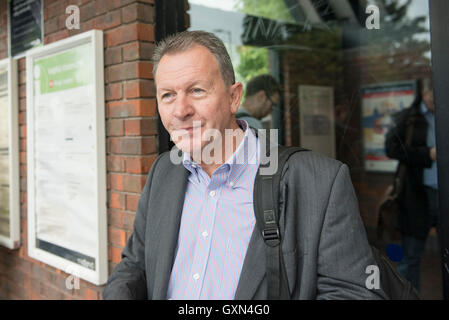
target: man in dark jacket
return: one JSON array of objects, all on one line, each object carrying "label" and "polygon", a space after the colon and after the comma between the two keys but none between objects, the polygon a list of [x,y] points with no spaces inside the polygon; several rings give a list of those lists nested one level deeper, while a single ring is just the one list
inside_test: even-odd
[{"label": "man in dark jacket", "polygon": [[[398,221],[402,236],[402,241],[404,252],[404,258],[398,265],[398,271],[419,290],[420,286],[420,262],[427,236],[431,227],[438,226],[439,215],[438,210],[438,186],[436,160],[435,137],[434,105],[432,88],[430,79],[418,80],[418,94],[412,106],[392,116],[395,124],[388,133],[386,139],[386,150],[388,157],[396,159],[405,164],[407,169],[403,184],[403,188],[399,198],[401,213]],[[405,145],[408,124],[413,125],[413,133],[410,147]]]},{"label": "man in dark jacket", "polygon": [[[155,47],[153,61],[159,114],[163,124],[176,144],[176,148],[159,156],[153,164],[140,198],[132,233],[122,253],[122,259],[109,278],[103,293],[103,299],[180,299],[259,300],[268,298],[266,246],[262,234],[255,225],[254,202],[254,182],[257,175],[262,175],[259,165],[262,161],[263,142],[244,120],[236,120],[235,116],[242,97],[242,84],[235,81],[233,66],[224,45],[215,35],[201,31],[186,31],[166,38]],[[387,298],[379,283],[379,274],[375,259],[367,239],[347,165],[313,152],[298,152],[290,157],[281,174],[278,208],[282,253],[290,297],[294,299],[383,299]],[[210,145],[218,156],[210,161]],[[183,154],[179,159],[179,149]]]}]

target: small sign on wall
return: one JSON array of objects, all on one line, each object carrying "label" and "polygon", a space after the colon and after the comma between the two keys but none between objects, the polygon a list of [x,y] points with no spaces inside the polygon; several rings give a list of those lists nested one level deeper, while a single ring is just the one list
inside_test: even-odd
[{"label": "small sign on wall", "polygon": [[320,153],[335,159],[336,153],[334,114],[334,95],[332,87],[318,86],[312,86],[300,85],[299,87],[300,141],[301,147]]},{"label": "small sign on wall", "polygon": [[386,134],[393,124],[391,115],[408,107],[413,103],[415,96],[415,83],[412,81],[404,81],[406,82],[388,83],[366,86],[361,89],[362,101],[362,120],[363,134],[365,171],[390,172],[396,171],[398,161],[391,159],[386,156],[385,144]]},{"label": "small sign on wall", "polygon": [[42,6],[43,0],[9,0],[9,9],[8,7],[9,15],[9,30],[10,34],[9,39],[10,56],[17,58],[23,56],[28,49],[43,45],[43,8]]}]

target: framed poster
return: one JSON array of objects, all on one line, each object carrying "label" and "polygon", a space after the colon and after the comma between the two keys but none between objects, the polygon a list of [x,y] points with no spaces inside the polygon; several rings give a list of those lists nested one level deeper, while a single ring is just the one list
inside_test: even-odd
[{"label": "framed poster", "polygon": [[17,66],[17,61],[13,59],[5,59],[0,61],[0,244],[14,250],[20,246],[20,215],[19,160],[18,95]]},{"label": "framed poster", "polygon": [[303,147],[330,157],[335,158],[336,154],[336,150],[334,121],[334,93],[332,87],[299,85],[299,105],[300,141],[301,147]]},{"label": "framed poster", "polygon": [[28,139],[27,143],[28,157],[28,244],[29,256],[98,285],[104,284],[107,279],[107,242],[105,136],[104,93],[103,31],[92,30],[27,52],[27,113]]},{"label": "framed poster", "polygon": [[361,89],[362,103],[362,121],[364,149],[364,166],[366,171],[389,172],[395,172],[397,167],[397,160],[392,160],[386,156],[385,145],[386,134],[392,125],[392,120],[391,115],[411,105],[415,97],[415,81],[404,81],[406,82],[387,83],[370,86],[366,86]]}]

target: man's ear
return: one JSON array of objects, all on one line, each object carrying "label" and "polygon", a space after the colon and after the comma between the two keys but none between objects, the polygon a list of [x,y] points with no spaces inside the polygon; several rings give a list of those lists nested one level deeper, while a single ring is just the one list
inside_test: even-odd
[{"label": "man's ear", "polygon": [[241,102],[241,100],[243,93],[243,87],[242,83],[238,82],[237,82],[230,87],[230,105],[232,114],[234,114],[237,112]]}]

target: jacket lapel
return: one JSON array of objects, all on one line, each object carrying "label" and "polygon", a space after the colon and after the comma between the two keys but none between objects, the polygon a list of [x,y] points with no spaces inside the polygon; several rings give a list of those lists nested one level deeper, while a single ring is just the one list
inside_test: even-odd
[{"label": "jacket lapel", "polygon": [[[149,282],[153,284],[152,299],[157,300],[163,300],[167,299],[167,292],[172,268],[174,261],[179,232],[180,223],[189,173],[182,164],[173,166],[164,173],[164,178],[157,181],[158,189],[162,192],[169,190],[170,196],[162,194],[160,196],[161,201],[153,207],[161,211],[159,215],[159,221],[155,222],[156,229],[152,231],[158,234],[150,245],[155,249],[156,254],[150,255],[157,260],[149,264],[154,266],[154,272],[149,273],[154,278]],[[235,296],[235,300],[248,300],[253,298],[265,276],[266,266],[265,245],[257,225],[255,225],[247,251],[241,273]]]},{"label": "jacket lapel", "polygon": [[235,300],[252,300],[256,292],[265,276],[266,269],[266,265],[265,244],[260,233],[257,224],[254,228],[242,269],[238,285],[235,296]]},{"label": "jacket lapel", "polygon": [[151,274],[154,278],[153,299],[159,300],[163,300],[167,298],[167,294],[168,286],[175,255],[183,206],[189,173],[182,164],[171,167],[161,181],[158,181],[158,188],[166,194],[161,196],[161,201],[157,207],[161,211],[159,215],[160,218],[157,224],[157,230],[153,230],[160,235],[156,239],[157,243],[151,244],[156,248],[155,253],[151,258],[156,259],[154,272]]},{"label": "jacket lapel", "polygon": [[[253,299],[266,273],[266,260],[265,243],[256,222],[251,238],[244,261],[238,285],[235,296],[235,300],[248,300]],[[250,128],[255,136],[260,139],[266,139],[265,136],[259,137],[256,129]],[[257,201],[254,198],[253,201]]]}]

